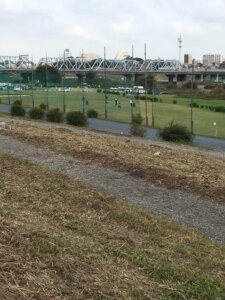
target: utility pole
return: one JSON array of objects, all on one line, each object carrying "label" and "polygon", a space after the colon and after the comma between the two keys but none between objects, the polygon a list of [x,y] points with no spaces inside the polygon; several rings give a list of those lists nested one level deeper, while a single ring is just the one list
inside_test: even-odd
[{"label": "utility pole", "polygon": [[181,64],[181,53],[182,45],[183,39],[182,41],[182,37],[181,34],[178,38],[178,42],[179,54],[179,61]]},{"label": "utility pole", "polygon": [[[62,80],[63,86],[62,90],[63,96],[63,110],[64,114],[66,113],[66,109],[65,98],[65,81],[64,83],[65,79],[65,72],[63,72],[62,77],[63,75]],[[64,48],[63,59],[63,68],[65,68],[65,50]]]},{"label": "utility pole", "polygon": [[47,111],[49,108],[49,102],[48,87],[48,77],[47,62],[47,52],[46,54],[46,62],[45,66],[46,78],[46,101]]},{"label": "utility pole", "polygon": [[135,100],[135,97],[133,87],[134,89],[135,81],[135,69],[134,54],[134,46],[132,43],[132,99],[134,104]]},{"label": "utility pole", "polygon": [[33,76],[34,78],[33,73],[33,55],[32,58],[32,63],[31,61],[32,65],[31,64],[32,71],[31,75],[32,87],[32,108],[34,108],[34,88],[33,83],[34,79]]},{"label": "utility pole", "polygon": [[[85,72],[86,71],[82,72],[81,77],[82,75],[81,79],[82,77],[82,111],[84,115],[86,112],[86,101],[84,93],[84,82]],[[84,54],[82,49],[82,68],[84,68]]]},{"label": "utility pole", "polygon": [[[106,94],[105,95],[105,118],[107,121],[108,117],[108,105],[107,107],[108,103],[108,98]],[[106,47],[104,47],[104,80],[106,84]]]},{"label": "utility pole", "polygon": [[191,84],[191,101],[190,105],[191,111],[191,132],[193,135],[194,130],[193,113],[193,83],[194,69],[193,60],[192,63],[192,69]]}]

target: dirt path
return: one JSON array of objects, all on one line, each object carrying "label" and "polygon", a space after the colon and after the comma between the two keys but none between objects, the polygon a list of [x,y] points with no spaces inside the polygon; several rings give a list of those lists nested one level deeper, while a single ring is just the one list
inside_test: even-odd
[{"label": "dirt path", "polygon": [[98,166],[86,164],[79,160],[67,155],[62,155],[52,151],[36,147],[11,137],[0,136],[0,151],[11,154],[22,159],[65,173],[81,181],[106,193],[139,205],[143,207],[151,209],[155,214],[166,215],[178,221],[178,222],[214,239],[225,243],[225,205],[217,204],[194,194],[175,190],[171,190],[161,187],[157,187],[140,179],[134,179],[126,174],[114,171]]}]

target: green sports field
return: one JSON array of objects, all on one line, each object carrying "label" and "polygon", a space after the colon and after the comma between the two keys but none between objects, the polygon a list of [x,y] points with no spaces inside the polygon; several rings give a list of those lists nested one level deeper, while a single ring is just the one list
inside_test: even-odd
[{"label": "green sports field", "polygon": [[[186,98],[180,98],[170,95],[157,95],[159,102],[147,102],[147,110],[149,125],[150,127],[152,123],[152,108],[156,128],[162,128],[172,121],[182,124],[190,128],[191,119],[190,99]],[[37,106],[42,103],[49,103],[49,108],[54,108],[59,107],[62,111],[64,102],[65,104],[66,111],[75,110],[83,111],[82,96],[82,89],[78,88],[74,88],[67,92],[61,92],[56,88],[52,88],[50,89],[38,89],[33,92],[34,105]],[[225,114],[199,108],[193,108],[194,133],[200,135],[213,136],[223,138],[225,138]],[[131,119],[131,115],[132,113],[130,103],[131,96],[113,95],[109,94],[108,97],[106,110],[108,115],[107,118],[111,120],[130,123]],[[105,96],[103,93],[99,93],[94,89],[84,89],[84,95],[88,102],[88,104],[84,107],[86,111],[93,108],[98,112],[99,118],[104,119],[105,117]],[[32,92],[28,90],[26,91],[0,91],[0,98],[2,103],[12,103],[16,100],[22,99],[23,105],[27,107],[32,107]],[[192,100],[200,105],[217,106],[225,106],[225,100],[214,100],[194,99]],[[135,100],[136,104],[135,108],[133,108],[133,113],[141,113],[144,118],[146,114],[145,105],[145,100]],[[115,106],[115,98],[121,103],[120,107]],[[172,103],[176,99],[176,104]],[[145,119],[142,123],[145,124]]]}]

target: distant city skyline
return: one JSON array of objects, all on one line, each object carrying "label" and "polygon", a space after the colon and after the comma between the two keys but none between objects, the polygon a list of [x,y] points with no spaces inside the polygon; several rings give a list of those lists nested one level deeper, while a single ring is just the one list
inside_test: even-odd
[{"label": "distant city skyline", "polygon": [[191,0],[187,2],[183,0],[142,0],[136,3],[126,0],[85,0],[81,1],[73,0],[65,0],[60,2],[51,0],[0,0],[1,13],[0,18],[1,23],[0,32],[1,36],[0,55],[11,55],[28,54],[36,60],[47,55],[57,57],[68,47],[74,56],[79,56],[82,50],[86,53],[95,53],[103,57],[104,47],[106,47],[106,58],[114,58],[120,49],[124,49],[130,53],[132,52],[132,45],[134,45],[134,57],[144,57],[144,44],[147,43],[147,57],[154,59],[159,57],[163,59],[179,59],[178,36],[182,36],[181,62],[185,53],[189,53],[198,60],[202,60],[203,55],[209,53],[215,54],[220,53],[225,57],[225,42],[223,38],[225,27],[224,13],[225,9],[225,0],[206,1],[202,0]]}]

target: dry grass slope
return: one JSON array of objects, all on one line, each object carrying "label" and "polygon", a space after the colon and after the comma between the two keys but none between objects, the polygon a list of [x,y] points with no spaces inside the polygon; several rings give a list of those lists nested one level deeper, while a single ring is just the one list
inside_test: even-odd
[{"label": "dry grass slope", "polygon": [[[165,186],[171,189],[178,189],[195,192],[208,197],[218,202],[225,202],[225,159],[221,158],[209,157],[201,155],[181,152],[177,150],[163,148],[158,146],[146,146],[111,138],[102,137],[92,133],[74,133],[64,128],[58,129],[50,129],[21,125],[13,125],[13,131],[1,132],[0,134],[9,134],[39,146],[50,149],[82,159],[87,163],[94,163],[122,171],[126,171],[131,175],[135,177],[143,178],[155,184]],[[154,153],[161,151],[159,156],[154,156]]]},{"label": "dry grass slope", "polygon": [[[0,300],[35,299],[140,299],[225,299],[225,248],[178,226],[174,223],[162,218],[157,218],[142,210],[124,203],[116,199],[106,196],[79,183],[64,175],[0,154],[0,229]],[[52,146],[54,135],[50,140],[47,132],[45,138]],[[80,148],[84,146],[80,140]],[[56,137],[60,134],[56,131]]]}]

